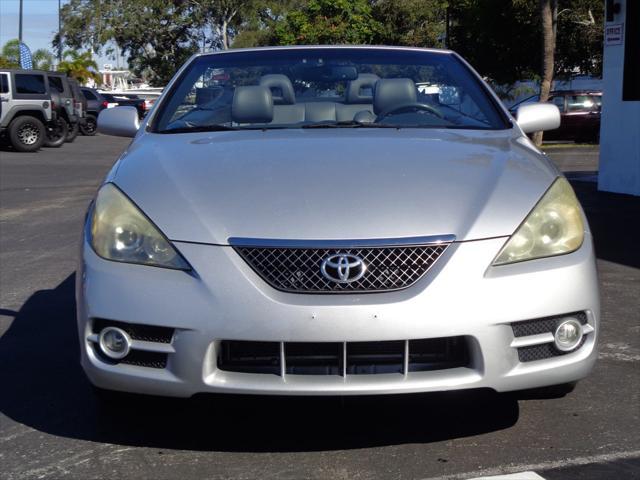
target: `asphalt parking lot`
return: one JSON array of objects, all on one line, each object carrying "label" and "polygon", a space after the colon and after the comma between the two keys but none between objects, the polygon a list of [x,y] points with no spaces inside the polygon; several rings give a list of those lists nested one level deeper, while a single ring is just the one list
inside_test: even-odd
[{"label": "asphalt parking lot", "polygon": [[545,399],[480,392],[364,398],[284,398],[204,396],[188,400],[128,398],[107,405],[97,402],[79,367],[74,312],[75,259],[84,212],[100,181],[129,140],[100,136],[82,137],[60,149],[46,149],[34,154],[20,154],[0,149],[0,479],[73,478],[130,478],[393,479],[468,478],[531,470],[548,479],[640,479],[640,250],[640,198],[598,192],[592,181],[597,170],[597,147],[553,146],[547,152],[568,175],[587,212],[595,240],[602,291],[602,326],[599,361],[592,375],[565,398]]}]

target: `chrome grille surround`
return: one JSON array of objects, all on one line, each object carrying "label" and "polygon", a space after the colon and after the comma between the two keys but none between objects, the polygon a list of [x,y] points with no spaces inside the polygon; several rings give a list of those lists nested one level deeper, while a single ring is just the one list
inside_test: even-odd
[{"label": "chrome grille surround", "polygon": [[[278,290],[294,293],[370,293],[399,290],[409,287],[421,279],[455,239],[453,235],[446,236],[364,240],[350,240],[346,241],[272,240],[237,238],[230,238],[229,243],[234,249],[263,280]],[[321,272],[321,265],[326,258],[338,254],[356,255],[366,264],[366,273],[358,280],[348,283],[333,282],[324,277]]]}]

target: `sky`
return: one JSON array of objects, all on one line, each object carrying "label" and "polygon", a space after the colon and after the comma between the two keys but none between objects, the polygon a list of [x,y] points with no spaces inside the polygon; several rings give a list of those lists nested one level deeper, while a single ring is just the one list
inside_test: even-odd
[{"label": "sky", "polygon": [[[23,0],[23,40],[32,52],[40,48],[48,49],[56,56],[57,52],[53,50],[51,42],[58,28],[58,0]],[[0,47],[9,40],[18,38],[19,12],[19,0],[0,0]],[[105,62],[115,64],[114,60],[104,57],[96,59],[100,69]],[[63,5],[66,1],[62,0]]]}]

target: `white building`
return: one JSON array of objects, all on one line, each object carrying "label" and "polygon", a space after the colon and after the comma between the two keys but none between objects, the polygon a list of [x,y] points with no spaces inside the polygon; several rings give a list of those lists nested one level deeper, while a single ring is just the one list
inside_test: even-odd
[{"label": "white building", "polygon": [[606,7],[603,76],[603,102],[601,124],[600,164],[598,182],[598,190],[636,195],[640,196],[640,0],[606,0]]}]

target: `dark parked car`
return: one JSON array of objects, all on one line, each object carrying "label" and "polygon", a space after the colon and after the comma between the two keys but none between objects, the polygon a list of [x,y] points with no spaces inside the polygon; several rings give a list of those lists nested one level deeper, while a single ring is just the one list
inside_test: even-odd
[{"label": "dark parked car", "polygon": [[[561,124],[558,129],[545,132],[544,140],[573,140],[577,142],[599,142],[602,95],[602,91],[584,90],[552,91],[548,102],[557,105],[561,113]],[[518,106],[526,103],[539,102],[539,95],[535,95],[521,101],[510,107],[510,112],[514,115]]]},{"label": "dark parked car", "polygon": [[116,95],[108,93],[101,92],[102,96],[110,103],[114,103],[118,106],[131,106],[135,107],[138,112],[138,116],[142,118],[146,115],[147,111],[147,105],[144,99],[139,98],[136,94],[128,94]]},{"label": "dark parked car", "polygon": [[92,136],[96,134],[97,122],[97,118],[99,114],[103,109],[108,108],[109,103],[106,98],[104,98],[100,92],[92,88],[86,87],[81,87],[81,91],[87,103],[86,112],[86,120],[84,126],[81,125],[80,129],[83,135]]}]

